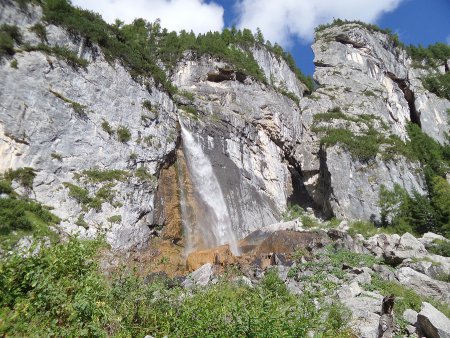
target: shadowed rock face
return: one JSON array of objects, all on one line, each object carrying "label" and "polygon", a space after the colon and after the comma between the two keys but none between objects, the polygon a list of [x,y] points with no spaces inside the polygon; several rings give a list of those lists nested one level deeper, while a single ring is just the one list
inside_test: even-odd
[{"label": "shadowed rock face", "polygon": [[[47,39],[50,46],[64,46],[89,62],[85,69],[75,69],[62,60],[39,52],[17,52],[18,69],[13,69],[7,61],[0,64],[0,157],[0,172],[21,167],[31,167],[37,170],[31,197],[54,208],[54,212],[63,220],[60,227],[65,232],[92,238],[103,232],[115,249],[128,250],[145,247],[155,225],[164,226],[163,236],[181,243],[182,231],[179,198],[180,181],[175,169],[180,147],[179,115],[183,115],[188,129],[195,134],[216,175],[225,199],[233,230],[238,239],[257,229],[279,221],[288,201],[313,208],[317,216],[375,220],[379,217],[378,196],[381,184],[391,189],[396,182],[409,191],[426,192],[420,165],[399,156],[389,161],[379,155],[369,161],[360,161],[339,145],[326,148],[320,145],[321,135],[316,127],[344,128],[358,134],[367,131],[367,125],[348,120],[316,121],[315,116],[338,106],[346,114],[353,117],[375,116],[373,128],[387,137],[393,135],[407,140],[406,124],[410,121],[421,126],[423,131],[442,143],[448,127],[445,110],[450,109],[450,101],[438,98],[424,89],[419,78],[428,71],[411,68],[406,52],[394,46],[387,36],[378,32],[370,32],[358,25],[350,24],[324,30],[317,37],[312,47],[315,53],[317,90],[311,96],[304,96],[305,88],[286,63],[264,48],[254,47],[253,55],[269,82],[265,85],[239,72],[231,65],[212,57],[186,52],[171,74],[173,84],[194,95],[192,100],[177,96],[171,97],[148,79],[142,83],[137,83],[119,63],[108,63],[97,46],[86,46],[82,38],[73,37],[60,27],[47,25]],[[27,44],[36,45],[41,41],[29,28],[42,20],[42,9],[31,6],[27,16],[9,1],[0,3],[0,22],[18,25]],[[66,182],[81,186],[93,196],[109,182],[114,201],[105,201],[100,210],[86,209],[70,197]],[[83,171],[94,168],[101,170],[123,170],[129,174],[123,181],[93,183],[84,179]],[[127,128],[131,135],[128,141],[120,141],[116,131],[122,127]],[[75,224],[80,213],[89,225],[86,229]],[[140,179],[136,172],[141,167],[145,169],[148,179]],[[280,92],[290,92],[300,99],[299,104]],[[119,224],[108,221],[112,215],[122,215]],[[83,114],[73,107],[73,102],[83,107]],[[193,110],[197,113],[196,119],[188,112]]]}]

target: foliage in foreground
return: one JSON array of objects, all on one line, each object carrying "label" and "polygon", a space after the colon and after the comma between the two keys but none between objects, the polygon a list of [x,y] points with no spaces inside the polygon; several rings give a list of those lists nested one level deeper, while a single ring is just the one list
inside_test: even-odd
[{"label": "foliage in foreground", "polygon": [[14,180],[20,184],[23,188],[31,189],[34,176],[35,175],[30,168],[22,168],[14,171],[10,170],[0,180],[0,194],[4,195],[0,200],[0,249],[4,249],[9,250],[22,236],[32,234],[36,237],[47,236],[51,238],[56,235],[47,227],[53,225],[59,223],[60,219],[49,211],[46,207],[31,199],[19,196],[13,190],[10,183]]},{"label": "foliage in foreground", "polygon": [[[257,287],[251,288],[222,280],[218,284],[189,291],[163,280],[147,284],[141,279],[126,273],[119,273],[110,280],[99,274],[96,257],[97,250],[103,245],[99,242],[72,240],[66,244],[59,244],[44,250],[35,257],[23,258],[14,256],[0,260],[0,330],[0,335],[15,336],[143,336],[147,334],[174,337],[212,336],[219,337],[256,336],[306,336],[311,329],[326,336],[349,336],[340,328],[345,324],[336,305],[325,310],[317,310],[311,297],[307,295],[299,297],[290,294],[283,283],[274,271],[269,272]],[[324,323],[323,316],[330,319]]]}]

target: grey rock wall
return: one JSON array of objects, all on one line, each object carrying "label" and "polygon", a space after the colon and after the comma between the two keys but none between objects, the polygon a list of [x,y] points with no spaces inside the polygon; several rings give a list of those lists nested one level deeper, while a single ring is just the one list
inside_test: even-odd
[{"label": "grey rock wall", "polygon": [[[338,119],[318,124],[314,117],[338,106],[346,115],[364,118],[372,114],[373,129],[389,138],[391,134],[407,141],[406,125],[410,121],[420,124],[423,130],[441,143],[448,128],[446,110],[450,108],[450,102],[425,91],[419,79],[430,71],[413,69],[405,52],[394,46],[386,35],[351,24],[328,28],[320,33],[312,47],[315,53],[317,90],[311,96],[304,96],[305,89],[285,62],[263,48],[254,48],[253,53],[270,84],[263,84],[232,70],[233,66],[215,58],[186,52],[170,75],[174,84],[191,95],[177,95],[173,98],[155,86],[151,78],[136,82],[119,62],[107,62],[98,46],[87,46],[82,38],[71,36],[59,27],[47,25],[48,45],[66,47],[88,62],[88,67],[75,69],[62,60],[39,52],[18,52],[14,57],[18,63],[18,69],[11,68],[10,60],[3,59],[0,66],[0,171],[32,166],[37,172],[31,196],[51,207],[62,220],[60,227],[64,232],[90,237],[104,233],[114,248],[128,250],[145,246],[155,221],[153,215],[157,179],[161,167],[173,161],[179,133],[177,125],[179,117],[195,135],[211,161],[222,188],[237,237],[241,238],[250,232],[278,221],[290,202],[313,208],[317,216],[355,219],[378,219],[380,210],[377,204],[380,185],[391,188],[396,182],[410,191],[426,192],[420,164],[399,156],[386,160],[381,154],[369,161],[360,161],[338,145],[326,148],[320,145],[321,134],[316,127],[345,128],[357,134],[366,132],[368,127],[362,123]],[[108,183],[91,183],[82,173],[89,169],[126,171],[126,180],[109,182],[114,198],[96,209],[84,207],[68,194],[67,182],[86,188],[93,196]],[[40,7],[30,6],[26,15],[13,2],[5,1],[0,4],[0,22],[19,26],[26,42],[34,46],[41,41],[28,29],[43,19]],[[122,143],[115,134],[105,131],[105,121],[113,131],[123,126],[131,132],[130,140]],[[301,99],[299,105],[280,93],[279,88],[291,92]],[[148,174],[147,179],[141,180],[136,172],[141,166]],[[108,219],[119,214],[122,220],[116,224]],[[80,214],[88,226],[80,226]],[[143,106],[144,101],[151,104],[151,111]],[[16,191],[27,193],[16,185]]]},{"label": "grey rock wall", "polygon": [[[60,59],[38,52],[18,52],[14,57],[18,62],[18,69],[12,68],[7,60],[3,60],[0,65],[0,160],[0,172],[21,167],[33,167],[37,175],[34,181],[32,197],[53,208],[53,212],[62,219],[60,226],[66,232],[94,238],[98,233],[106,233],[108,240],[114,248],[128,249],[144,246],[149,235],[152,219],[155,182],[139,180],[135,174],[137,168],[142,166],[150,175],[157,175],[160,167],[174,149],[177,136],[175,107],[169,96],[153,87],[150,94],[145,84],[134,81],[129,74],[118,62],[111,64],[104,59],[97,47],[78,53],[90,61],[86,68],[75,69]],[[130,176],[122,182],[110,182],[114,186],[107,189],[114,195],[114,203],[104,202],[98,212],[90,207],[87,211],[69,195],[69,191],[64,185],[65,181],[87,189],[93,197],[106,183],[91,183],[76,179],[76,175],[88,169],[109,170],[123,170]],[[31,44],[34,40],[31,35],[26,35],[29,26],[39,20],[40,11],[36,7],[31,10],[27,20],[20,20],[24,15],[14,7],[2,5],[0,22],[23,24],[21,30]],[[71,40],[66,32],[59,27],[47,26],[49,44],[63,46],[79,52],[81,40]],[[128,142],[120,142],[115,134],[111,135],[101,127],[105,121],[114,130],[120,127],[127,128],[132,135]],[[150,112],[142,106],[144,101],[149,101],[156,111]],[[107,219],[114,215],[121,215],[121,221],[115,224]],[[75,224],[81,214],[88,226],[79,226]],[[83,106],[81,114],[73,108],[73,103]],[[143,120],[142,115],[154,117]]]}]

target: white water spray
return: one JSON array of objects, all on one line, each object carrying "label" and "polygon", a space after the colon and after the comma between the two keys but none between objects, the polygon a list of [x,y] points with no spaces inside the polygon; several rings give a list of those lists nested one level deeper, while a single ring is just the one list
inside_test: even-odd
[{"label": "white water spray", "polygon": [[[187,227],[197,226],[199,231],[204,235],[204,240],[209,247],[213,247],[226,244],[230,244],[230,249],[235,255],[239,254],[237,242],[232,229],[231,222],[225,200],[218,181],[211,164],[209,160],[203,151],[199,143],[195,140],[193,136],[180,121],[184,151],[188,168],[193,184],[193,188],[199,198],[204,209],[201,217],[196,217],[196,224],[183,224]],[[187,248],[192,248],[192,243],[187,243]],[[187,229],[189,233],[193,229]],[[205,235],[208,233],[212,234],[209,236]],[[189,241],[189,235],[187,239]]]}]

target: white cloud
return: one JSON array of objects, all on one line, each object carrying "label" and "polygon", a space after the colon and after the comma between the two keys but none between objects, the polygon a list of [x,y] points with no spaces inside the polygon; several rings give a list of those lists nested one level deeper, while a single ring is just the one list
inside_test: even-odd
[{"label": "white cloud", "polygon": [[450,35],[448,35],[446,39],[447,44],[450,45]]},{"label": "white cloud", "polygon": [[403,0],[289,0],[239,0],[236,6],[237,12],[239,13],[238,24],[239,28],[249,28],[255,31],[258,26],[261,29],[266,39],[277,42],[283,45],[289,45],[294,37],[309,41],[313,40],[314,28],[319,24],[328,22],[334,18],[338,18],[350,20],[360,20],[366,22],[374,22],[384,13],[394,10]]},{"label": "white cloud", "polygon": [[101,14],[106,21],[112,23],[117,18],[128,23],[132,22],[136,18],[142,18],[152,22],[159,18],[161,19],[161,26],[168,29],[178,31],[184,29],[188,31],[192,30],[196,33],[204,33],[210,31],[222,30],[224,23],[223,18],[224,8],[213,2],[207,3],[203,0],[72,0],[72,4]]}]

